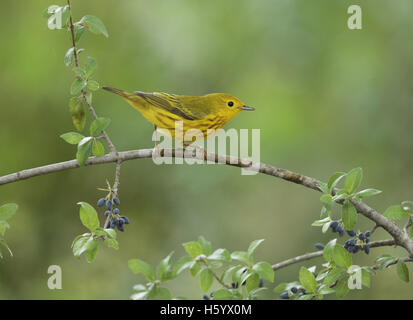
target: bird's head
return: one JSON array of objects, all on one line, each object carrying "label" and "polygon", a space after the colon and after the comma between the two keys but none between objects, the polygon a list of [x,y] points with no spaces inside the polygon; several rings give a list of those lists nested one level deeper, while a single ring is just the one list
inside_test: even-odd
[{"label": "bird's head", "polygon": [[215,105],[218,113],[224,114],[232,118],[240,112],[244,110],[251,111],[256,110],[252,107],[246,106],[242,101],[235,97],[229,94],[221,93],[217,93],[213,94],[209,94],[211,100],[212,98],[214,101],[213,105]]}]

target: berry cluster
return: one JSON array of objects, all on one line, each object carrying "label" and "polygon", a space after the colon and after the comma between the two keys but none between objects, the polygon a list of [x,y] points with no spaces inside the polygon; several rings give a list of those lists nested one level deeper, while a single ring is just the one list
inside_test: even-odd
[{"label": "berry cluster", "polygon": [[341,238],[344,234],[344,229],[338,221],[332,221],[330,225],[330,229],[331,228],[333,232],[335,232],[339,233],[339,235]]},{"label": "berry cluster", "polygon": [[348,252],[352,253],[356,253],[360,250],[362,250],[367,254],[369,254],[370,250],[369,242],[370,242],[371,231],[366,231],[365,233],[361,232],[360,231],[357,235],[354,230],[348,230],[347,233],[353,237],[349,239],[345,242],[344,247]]},{"label": "berry cluster", "polygon": [[105,205],[106,209],[107,209],[104,214],[107,217],[109,217],[109,226],[107,227],[114,229],[116,226],[119,231],[124,231],[124,225],[130,223],[129,219],[125,216],[120,216],[120,210],[116,206],[120,205],[120,201],[118,197],[114,197],[112,200],[104,198],[99,199],[96,206],[101,207]]},{"label": "berry cluster", "polygon": [[[290,290],[293,295],[297,294],[298,291],[300,291],[300,293],[298,293],[298,298],[306,294],[306,290],[303,288],[299,289],[296,287],[291,287]],[[280,296],[282,299],[289,299],[290,297],[288,291],[285,291],[281,293]]]}]

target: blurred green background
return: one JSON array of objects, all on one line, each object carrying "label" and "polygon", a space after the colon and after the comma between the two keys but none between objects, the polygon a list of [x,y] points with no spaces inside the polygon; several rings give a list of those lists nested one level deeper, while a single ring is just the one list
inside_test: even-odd
[{"label": "blurred green background", "polygon": [[[413,37],[412,2],[408,0],[390,1],[265,0],[155,1],[86,1],[72,0],[75,22],[86,14],[96,15],[105,22],[110,38],[85,32],[78,45],[86,50],[82,55],[82,63],[89,54],[97,59],[99,68],[96,79],[102,84],[129,90],[158,91],[197,95],[213,92],[227,92],[239,97],[247,104],[256,107],[256,112],[239,114],[226,128],[261,128],[261,158],[263,162],[325,180],[334,172],[361,166],[364,170],[363,186],[381,189],[383,193],[367,202],[381,212],[389,206],[412,198],[412,161]],[[274,263],[313,250],[316,242],[326,243],[334,234],[309,226],[320,214],[319,194],[303,187],[263,175],[242,176],[238,167],[195,165],[157,166],[149,159],[125,162],[122,166],[120,196],[122,213],[130,217],[132,223],[119,235],[120,251],[100,247],[95,263],[89,264],[73,257],[70,246],[74,237],[85,231],[79,220],[77,201],[94,203],[102,194],[97,189],[114,176],[114,164],[78,169],[34,178],[0,187],[0,203],[15,202],[21,206],[5,236],[15,255],[0,261],[0,299],[129,299],[134,284],[145,281],[128,270],[127,261],[131,258],[140,258],[154,264],[174,249],[176,258],[184,254],[181,244],[203,235],[213,242],[214,248],[224,247],[230,250],[244,250],[253,239],[265,238],[256,255],[257,259]],[[13,1],[0,1],[1,66],[0,81],[0,175],[36,166],[72,159],[76,149],[59,138],[59,134],[74,130],[68,108],[69,90],[73,75],[63,63],[63,56],[71,44],[67,31],[49,31],[41,12],[51,4],[65,5],[61,0]],[[99,115],[113,119],[108,132],[119,150],[152,147],[152,126],[137,112],[116,96],[99,90],[94,96],[93,103]],[[372,288],[351,292],[346,299],[412,299],[413,285],[402,283],[392,268],[372,278]],[[203,296],[197,280],[186,274],[168,285],[174,296],[183,295],[197,300]],[[352,4],[361,4],[363,12],[363,29],[354,31],[347,29],[347,7]],[[63,290],[49,290],[47,268],[55,263],[63,269]],[[356,264],[373,264],[374,257],[381,253],[405,254],[402,250],[391,248],[373,249],[370,255],[358,254],[353,258]],[[295,280],[298,276],[299,264],[276,273],[276,283]],[[361,217],[359,227],[363,230],[371,228],[373,223]],[[378,230],[372,240],[389,238],[385,232]],[[320,259],[304,264],[308,266],[321,263]]]}]

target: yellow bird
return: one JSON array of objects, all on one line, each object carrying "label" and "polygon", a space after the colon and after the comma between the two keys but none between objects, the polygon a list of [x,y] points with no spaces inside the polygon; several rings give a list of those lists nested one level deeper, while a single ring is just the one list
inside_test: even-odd
[{"label": "yellow bird", "polygon": [[[189,96],[155,92],[153,93],[146,93],[138,91],[131,93],[121,90],[109,87],[101,87],[104,89],[120,96],[136,109],[150,122],[154,125],[155,129],[165,134],[170,134],[173,139],[191,142],[195,140],[195,135],[185,139],[185,134],[192,129],[195,129],[202,133],[200,138],[206,138],[210,135],[213,135],[213,130],[218,130],[225,126],[231,119],[244,110],[254,110],[254,108],[245,105],[237,98],[229,94],[221,93],[215,93],[202,96]],[[175,132],[175,125],[176,121],[182,121],[182,132]]]}]

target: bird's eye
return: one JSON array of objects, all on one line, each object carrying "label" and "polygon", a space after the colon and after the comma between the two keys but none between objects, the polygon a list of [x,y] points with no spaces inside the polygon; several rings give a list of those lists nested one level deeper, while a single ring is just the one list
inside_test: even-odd
[{"label": "bird's eye", "polygon": [[228,104],[228,106],[232,107],[234,104],[232,101],[229,101]]}]

